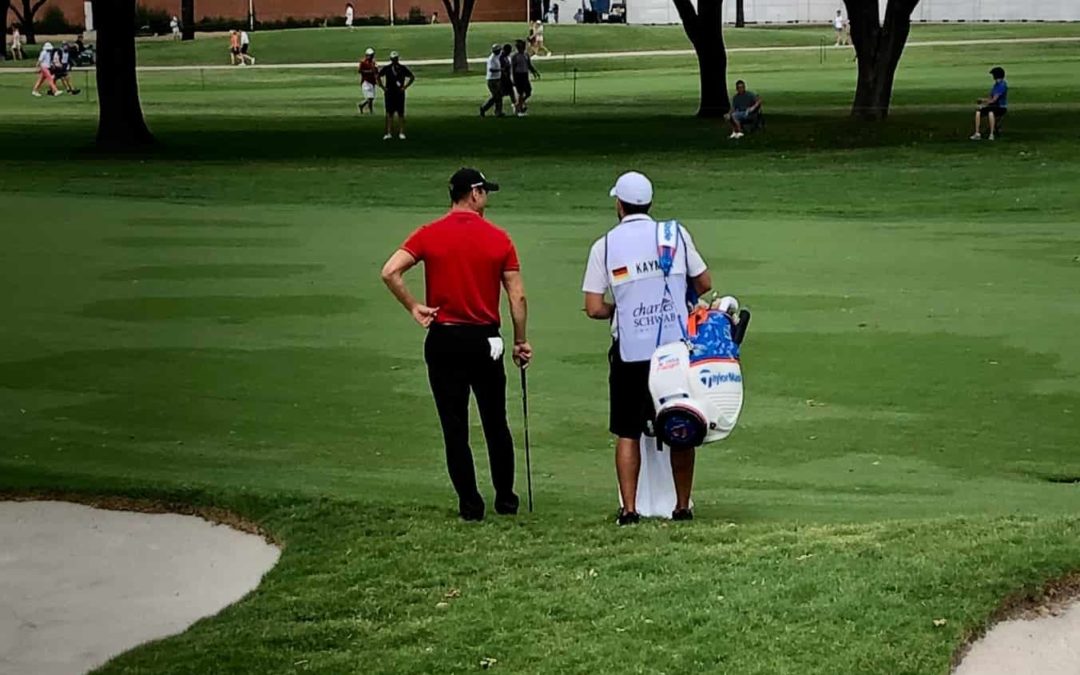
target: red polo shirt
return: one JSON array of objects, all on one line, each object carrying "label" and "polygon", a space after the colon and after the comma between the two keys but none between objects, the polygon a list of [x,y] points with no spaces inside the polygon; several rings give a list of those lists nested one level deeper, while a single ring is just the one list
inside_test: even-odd
[{"label": "red polo shirt", "polygon": [[467,211],[452,211],[444,217],[417,229],[400,247],[425,265],[426,305],[440,309],[435,322],[444,324],[500,325],[500,299],[503,272],[520,270],[520,265],[515,247],[507,233],[475,213]]}]

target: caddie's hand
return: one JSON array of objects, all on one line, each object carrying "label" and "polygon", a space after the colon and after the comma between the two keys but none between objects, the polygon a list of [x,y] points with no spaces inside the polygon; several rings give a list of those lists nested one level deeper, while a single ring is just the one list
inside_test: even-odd
[{"label": "caddie's hand", "polygon": [[533,356],[533,351],[531,345],[526,341],[514,343],[512,354],[512,358],[515,364],[522,369],[527,368],[531,361]]},{"label": "caddie's hand", "polygon": [[416,320],[418,324],[425,328],[429,327],[436,317],[438,312],[438,308],[432,308],[418,303],[411,311],[412,316]]}]

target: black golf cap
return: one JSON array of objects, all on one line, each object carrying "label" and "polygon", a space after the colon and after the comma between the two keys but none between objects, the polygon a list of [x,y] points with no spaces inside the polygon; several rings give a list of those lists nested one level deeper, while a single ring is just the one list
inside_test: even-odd
[{"label": "black golf cap", "polygon": [[487,180],[485,176],[478,170],[471,168],[461,168],[450,177],[449,186],[452,193],[464,194],[475,188],[481,188],[488,192],[495,192],[499,190],[499,184]]}]

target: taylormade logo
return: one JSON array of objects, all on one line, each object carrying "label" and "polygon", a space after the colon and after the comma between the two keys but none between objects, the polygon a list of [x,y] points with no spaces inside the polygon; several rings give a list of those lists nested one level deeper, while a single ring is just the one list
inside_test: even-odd
[{"label": "taylormade logo", "polygon": [[700,382],[707,388],[712,388],[720,384],[727,383],[741,383],[742,379],[740,374],[733,372],[719,373],[715,373],[707,369],[703,369],[699,374]]}]

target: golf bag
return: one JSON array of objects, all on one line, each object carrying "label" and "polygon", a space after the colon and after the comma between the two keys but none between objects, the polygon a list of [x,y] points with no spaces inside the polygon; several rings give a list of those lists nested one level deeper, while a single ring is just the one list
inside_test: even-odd
[{"label": "golf bag", "polygon": [[735,427],[743,405],[743,381],[739,357],[740,342],[747,326],[738,324],[750,322],[747,309],[737,314],[738,301],[728,296],[710,306],[699,306],[689,317],[688,340],[662,345],[656,350],[651,360],[650,389],[656,410],[655,433],[660,442],[675,450],[695,447],[727,438]]}]

